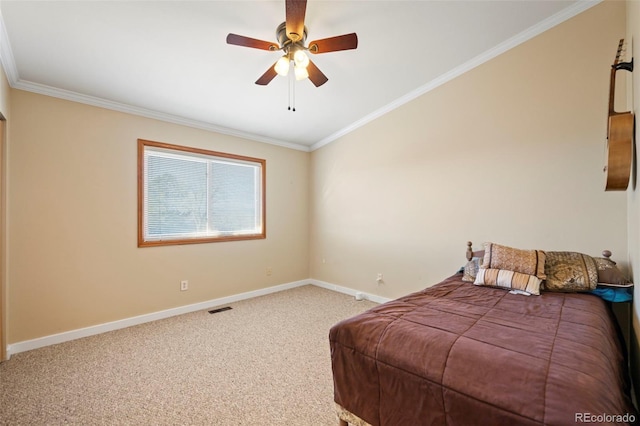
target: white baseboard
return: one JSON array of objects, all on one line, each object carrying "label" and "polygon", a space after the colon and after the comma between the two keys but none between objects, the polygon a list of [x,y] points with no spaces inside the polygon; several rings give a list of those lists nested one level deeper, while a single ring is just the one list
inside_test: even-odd
[{"label": "white baseboard", "polygon": [[346,287],[314,279],[309,279],[308,282],[319,287],[338,292],[342,293],[356,297],[357,294],[361,295],[363,299],[369,300],[378,303],[384,303],[389,301],[393,299],[391,299],[369,293],[363,292]]},{"label": "white baseboard", "polygon": [[111,322],[65,332],[34,339],[15,343],[7,346],[7,358],[14,354],[90,336],[124,328],[170,317],[202,310],[208,309],[222,305],[269,294],[305,285],[310,284],[309,280],[302,280],[266,288],[211,300],[143,315],[128,318]]},{"label": "white baseboard", "polygon": [[379,303],[389,302],[390,299],[318,280],[308,279],[279,285],[257,290],[188,305],[133,317],[65,332],[25,341],[15,343],[7,346],[7,359],[14,354],[86,337],[133,326],[174,316],[212,308],[222,305],[274,293],[310,284],[330,290],[354,296],[358,294],[364,299]]}]

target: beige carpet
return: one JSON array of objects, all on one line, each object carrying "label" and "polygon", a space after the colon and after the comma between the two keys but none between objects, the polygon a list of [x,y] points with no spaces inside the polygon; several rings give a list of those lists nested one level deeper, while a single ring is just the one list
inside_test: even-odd
[{"label": "beige carpet", "polygon": [[328,337],[329,328],[339,321],[376,305],[368,301],[355,301],[353,297],[309,285],[273,294],[230,304],[233,309],[211,315],[205,310],[18,354],[0,365],[0,424],[5,425],[299,425],[336,425]]}]

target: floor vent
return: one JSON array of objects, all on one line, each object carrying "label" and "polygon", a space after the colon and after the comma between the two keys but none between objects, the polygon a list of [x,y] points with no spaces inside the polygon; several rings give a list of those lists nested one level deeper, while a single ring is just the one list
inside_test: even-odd
[{"label": "floor vent", "polygon": [[214,314],[220,312],[229,310],[233,309],[230,307],[224,307],[220,308],[207,311],[211,314]]}]

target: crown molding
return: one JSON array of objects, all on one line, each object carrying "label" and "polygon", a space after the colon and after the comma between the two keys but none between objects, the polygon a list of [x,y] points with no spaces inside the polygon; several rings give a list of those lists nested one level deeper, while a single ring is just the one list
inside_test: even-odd
[{"label": "crown molding", "polygon": [[9,40],[4,21],[1,11],[0,12],[0,62],[6,74],[8,82],[11,87],[18,81],[18,74]]},{"label": "crown molding", "polygon": [[182,117],[157,111],[116,102],[96,97],[23,80],[19,80],[12,85],[13,88],[58,98],[89,105],[166,122],[204,130],[269,144],[307,152],[310,150],[308,146],[282,141],[232,129],[201,121],[189,119]]},{"label": "crown molding", "polygon": [[438,87],[507,51],[558,25],[596,5],[604,0],[579,0],[577,3],[536,24],[528,29],[501,43],[459,66],[441,75],[415,90],[403,96],[346,127],[311,145],[310,151],[314,151],[352,132],[362,126],[388,113]]}]

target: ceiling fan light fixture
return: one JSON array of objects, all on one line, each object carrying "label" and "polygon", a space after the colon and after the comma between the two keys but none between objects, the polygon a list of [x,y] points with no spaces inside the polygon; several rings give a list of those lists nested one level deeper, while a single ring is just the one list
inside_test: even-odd
[{"label": "ceiling fan light fixture", "polygon": [[[305,48],[307,37],[307,29],[304,24],[307,2],[309,0],[285,0],[285,20],[276,29],[276,36],[278,44],[235,34],[229,33],[226,40],[227,44],[235,45],[270,51],[277,51],[284,52],[285,56],[281,58],[264,73],[255,83],[263,86],[268,84],[278,75],[287,76],[293,60],[296,80],[300,80],[308,78],[315,87],[320,87],[328,81],[327,77],[314,63],[309,60],[308,53],[315,54],[355,49],[359,46],[356,32],[312,41]],[[293,83],[293,75],[291,79]]]},{"label": "ceiling fan light fixture", "polygon": [[289,71],[290,65],[290,61],[287,55],[285,55],[280,58],[276,63],[274,67],[275,70],[277,74],[283,76],[287,76]]},{"label": "ceiling fan light fixture", "polygon": [[294,71],[296,80],[301,80],[305,79],[309,77],[309,74],[307,68],[303,66],[294,65]]}]

